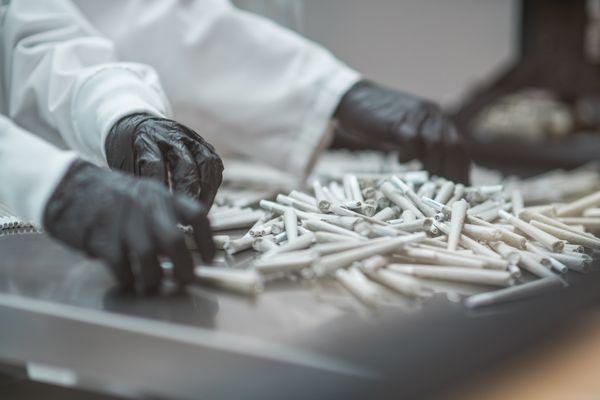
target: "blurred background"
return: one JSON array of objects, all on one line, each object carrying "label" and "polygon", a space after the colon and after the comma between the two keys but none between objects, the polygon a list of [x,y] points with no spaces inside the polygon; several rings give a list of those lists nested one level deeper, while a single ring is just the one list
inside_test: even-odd
[{"label": "blurred background", "polygon": [[234,0],[239,7],[268,17],[320,43],[367,77],[400,90],[411,92],[441,103],[454,118],[469,145],[473,157],[478,164],[497,169],[507,174],[530,176],[552,168],[573,168],[600,159],[600,55],[600,2],[596,0],[456,0],[443,2],[431,0],[380,1],[340,0],[317,1],[295,0]]},{"label": "blurred background", "polygon": [[449,107],[456,107],[473,86],[505,67],[516,58],[518,41],[518,19],[520,2],[516,0],[454,0],[450,1],[422,0],[386,1],[336,0],[318,1],[310,0],[235,0],[236,5],[244,9],[264,15],[301,33],[328,48],[339,58],[372,79],[398,89],[412,92],[442,103]]}]

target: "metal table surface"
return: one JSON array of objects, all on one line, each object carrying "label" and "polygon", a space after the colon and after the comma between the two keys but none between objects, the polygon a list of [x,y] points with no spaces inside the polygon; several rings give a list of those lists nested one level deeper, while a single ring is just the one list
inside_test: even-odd
[{"label": "metal table surface", "polygon": [[[386,307],[378,316],[366,318],[356,311],[348,311],[334,300],[323,301],[320,297],[334,295],[336,289],[328,283],[286,282],[268,284],[266,292],[253,300],[195,285],[183,293],[172,292],[153,297],[141,297],[116,291],[108,271],[100,264],[68,250],[40,233],[0,237],[0,362],[12,365],[34,364],[61,370],[71,385],[122,396],[157,398],[267,398],[284,395],[288,398],[350,398],[412,396],[430,394],[447,383],[460,378],[530,340],[529,336],[556,329],[556,319],[534,307],[548,307],[531,302],[531,307],[518,307],[519,312],[501,312],[490,319],[485,314],[476,318],[466,314],[460,305],[435,301],[427,306],[427,312],[410,313],[410,303]],[[524,319],[536,327],[527,338],[519,336],[503,342],[492,352],[487,341],[495,323],[503,327]],[[230,265],[248,263],[247,256],[219,260]],[[573,315],[572,308],[552,307],[564,317]],[[573,305],[589,304],[589,299],[577,298]],[[465,354],[461,349],[465,343],[476,352]]]}]

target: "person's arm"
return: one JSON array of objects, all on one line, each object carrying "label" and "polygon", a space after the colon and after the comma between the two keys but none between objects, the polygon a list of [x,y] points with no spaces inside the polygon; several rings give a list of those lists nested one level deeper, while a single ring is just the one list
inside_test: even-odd
[{"label": "person's arm", "polygon": [[461,137],[452,122],[436,104],[413,95],[384,87],[373,82],[363,80],[354,85],[343,97],[334,115],[337,121],[336,139],[344,139],[362,143],[365,148],[384,148],[397,150],[405,161],[415,158],[421,161],[425,169],[432,174],[450,179],[456,182],[468,183],[470,172],[470,158]]},{"label": "person's arm", "polygon": [[149,67],[139,64],[118,62],[115,49],[111,41],[100,35],[85,19],[76,7],[69,0],[12,0],[8,6],[2,25],[2,38],[5,64],[2,68],[9,98],[8,116],[18,121],[29,118],[38,118],[61,135],[67,146],[98,165],[106,165],[105,139],[112,126],[123,117],[139,111],[158,116],[169,115],[169,105],[160,86],[156,72]]},{"label": "person's arm", "polygon": [[41,227],[45,205],[60,180],[77,157],[74,152],[60,150],[14,124],[6,117],[0,114],[0,203],[5,204],[22,219]]},{"label": "person's arm", "polygon": [[212,261],[215,249],[210,234],[209,223],[202,206],[189,198],[170,194],[162,184],[144,179],[138,179],[82,161],[74,152],[60,150],[21,128],[0,114],[0,203],[5,204],[22,219],[44,228],[52,237],[90,256],[104,261],[124,288],[133,288],[137,281],[140,290],[153,292],[159,288],[163,275],[158,256],[168,256],[174,264],[174,278],[183,285],[193,279],[193,260],[185,245],[183,234],[177,228],[178,223],[192,226],[196,244],[206,262]]},{"label": "person's arm", "polygon": [[180,119],[194,128],[217,146],[270,164],[300,177],[304,175],[318,151],[326,147],[331,137],[328,128],[334,111],[344,93],[361,78],[358,73],[338,60],[326,49],[262,17],[236,9],[226,0],[185,1],[181,0],[104,0],[77,0],[76,3],[97,28],[114,40],[120,52],[126,59],[151,65],[159,72],[164,87]]},{"label": "person's arm", "polygon": [[113,43],[94,30],[75,6],[69,0],[14,0],[9,6],[3,23],[4,58],[7,62],[6,70],[10,99],[10,114],[17,119],[39,118],[59,133],[70,148],[99,165],[104,165],[139,176],[154,178],[172,187],[175,191],[189,195],[210,207],[220,183],[223,166],[213,148],[196,133],[175,121],[163,118],[169,111],[169,105],[159,84],[157,75],[150,67],[140,64],[118,62]]}]

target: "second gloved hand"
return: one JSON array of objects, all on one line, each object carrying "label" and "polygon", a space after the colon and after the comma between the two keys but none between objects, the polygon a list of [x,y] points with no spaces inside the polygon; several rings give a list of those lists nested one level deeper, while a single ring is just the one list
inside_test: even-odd
[{"label": "second gloved hand", "polygon": [[164,183],[176,192],[188,195],[202,202],[208,211],[222,181],[223,163],[213,147],[194,131],[175,121],[146,114],[133,114],[120,119],[112,128],[106,139],[106,152],[109,168],[127,172],[138,176],[156,179]]},{"label": "second gloved hand", "polygon": [[372,82],[360,81],[351,88],[343,97],[335,113],[338,123],[338,130],[346,136],[370,143],[375,147],[383,143],[397,147],[406,158],[417,158],[421,160],[425,168],[432,174],[445,177],[458,182],[467,183],[469,176],[470,161],[455,127],[442,112],[438,106],[415,96],[382,87]]},{"label": "second gloved hand", "polygon": [[50,235],[68,245],[106,262],[121,285],[126,288],[133,288],[136,281],[144,292],[152,292],[158,289],[163,275],[158,256],[168,257],[174,265],[174,277],[182,285],[192,280],[194,267],[191,255],[186,247],[183,234],[177,227],[177,223],[189,225],[193,228],[196,244],[206,262],[212,261],[215,251],[208,220],[201,204],[185,196],[171,194],[162,184],[148,179],[139,179],[113,171],[106,170],[82,161],[77,161],[71,166],[46,204],[44,215],[44,227]]}]

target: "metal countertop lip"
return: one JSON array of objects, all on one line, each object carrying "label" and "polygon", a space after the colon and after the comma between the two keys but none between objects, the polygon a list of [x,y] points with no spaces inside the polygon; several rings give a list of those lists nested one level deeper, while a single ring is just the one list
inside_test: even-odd
[{"label": "metal countertop lip", "polygon": [[376,379],[380,378],[379,374],[375,371],[340,359],[319,354],[288,345],[284,345],[255,338],[227,332],[218,332],[202,328],[181,325],[138,317],[128,316],[103,311],[32,299],[14,295],[0,294],[0,307],[7,307],[21,311],[42,314],[62,319],[72,320],[91,325],[96,325],[128,332],[155,337],[159,339],[215,349],[222,351],[253,357],[268,359],[274,361],[346,375],[369,379]]}]

